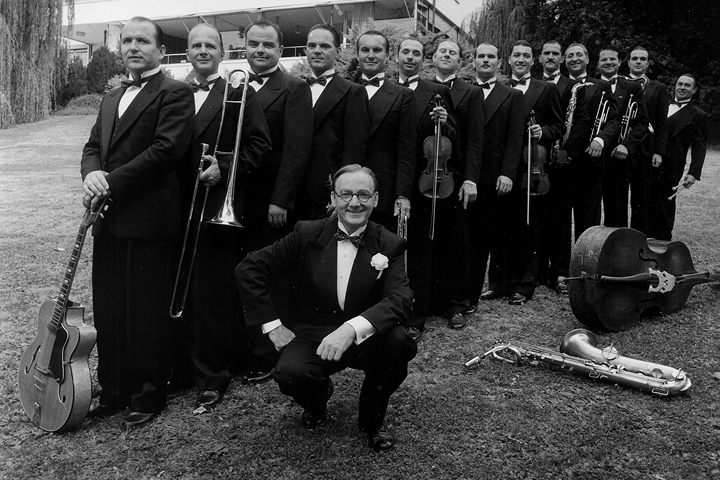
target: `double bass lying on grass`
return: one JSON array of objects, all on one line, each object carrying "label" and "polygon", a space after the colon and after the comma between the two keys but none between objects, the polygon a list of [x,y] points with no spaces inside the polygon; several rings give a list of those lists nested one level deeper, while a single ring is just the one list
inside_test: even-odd
[{"label": "double bass lying on grass", "polygon": [[614,331],[623,331],[637,324],[644,312],[663,313],[673,313],[683,309],[693,286],[709,282],[720,281],[720,273],[696,272],[688,247],[679,241],[648,240],[644,234],[631,228],[616,228],[595,226],[586,230],[578,239],[572,253],[569,277],[565,279],[569,284],[569,297],[572,310],[577,319],[586,326]]}]

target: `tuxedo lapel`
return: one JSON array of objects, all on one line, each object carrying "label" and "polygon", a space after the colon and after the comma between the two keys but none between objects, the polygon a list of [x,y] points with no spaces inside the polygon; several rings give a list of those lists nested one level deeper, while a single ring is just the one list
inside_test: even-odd
[{"label": "tuxedo lapel", "polygon": [[335,75],[333,79],[328,83],[317,101],[313,109],[314,123],[314,129],[317,129],[324,119],[325,117],[345,94],[350,87],[350,83],[337,75]]},{"label": "tuxedo lapel", "polygon": [[308,262],[311,268],[313,281],[320,295],[324,298],[330,299],[330,303],[334,309],[339,309],[337,294],[337,242],[334,238],[334,235],[337,230],[337,219],[326,222],[325,226],[317,240],[309,240],[308,245]]},{"label": "tuxedo lapel", "polygon": [[451,96],[453,103],[453,105],[457,108],[461,103],[470,90],[470,86],[464,82],[458,79],[453,80],[453,85],[450,91]]},{"label": "tuxedo lapel", "polygon": [[429,86],[427,82],[420,80],[417,87],[415,91],[415,95],[417,106],[418,117],[420,120],[428,107],[429,104],[433,97],[433,90]]},{"label": "tuxedo lapel", "polygon": [[124,93],[125,89],[117,89],[109,93],[103,105],[102,119],[103,125],[107,125],[111,128],[103,128],[101,143],[103,152],[108,152],[113,134],[118,110],[118,106],[121,98]]},{"label": "tuxedo lapel", "polygon": [[618,79],[616,84],[616,88],[614,93],[618,106],[622,106],[628,93],[628,89],[624,82]]},{"label": "tuxedo lapel", "polygon": [[194,126],[194,138],[196,139],[201,137],[206,129],[209,127],[215,117],[222,111],[223,97],[225,90],[225,80],[220,77],[214,84],[201,108],[196,114]]},{"label": "tuxedo lapel", "polygon": [[150,80],[146,84],[140,91],[127,108],[117,125],[109,146],[112,147],[112,143],[120,139],[124,134],[136,121],[142,112],[152,103],[159,93],[159,87],[165,75],[161,73],[156,75]]},{"label": "tuxedo lapel", "polygon": [[523,107],[524,105],[523,113],[523,117],[526,118],[529,114],[533,108],[543,90],[542,86],[539,82],[534,80],[530,80],[530,83],[526,92],[525,91]]},{"label": "tuxedo lapel", "polygon": [[485,119],[484,124],[487,125],[491,120],[498,109],[502,104],[506,100],[510,94],[509,89],[500,89],[497,84],[485,100]]},{"label": "tuxedo lapel", "polygon": [[368,223],[364,236],[364,243],[358,250],[352,269],[345,298],[345,312],[357,312],[361,310],[361,305],[367,301],[366,297],[368,296],[374,284],[378,277],[378,271],[371,264],[372,256],[379,252],[379,248],[377,232],[376,228],[374,224]]},{"label": "tuxedo lapel", "polygon": [[671,133],[668,138],[673,137],[681,132],[687,123],[689,123],[693,117],[695,112],[694,104],[690,103],[672,115],[668,118],[668,131]]},{"label": "tuxedo lapel", "polygon": [[370,107],[369,110],[370,115],[371,135],[373,134],[387,114],[400,92],[393,93],[389,90],[393,87],[389,87],[389,81],[385,80],[382,87],[372,97],[369,102]]},{"label": "tuxedo lapel", "polygon": [[278,69],[270,75],[265,81],[263,88],[256,92],[255,97],[263,110],[264,111],[275,101],[282,92],[281,87],[283,72],[279,69]]}]

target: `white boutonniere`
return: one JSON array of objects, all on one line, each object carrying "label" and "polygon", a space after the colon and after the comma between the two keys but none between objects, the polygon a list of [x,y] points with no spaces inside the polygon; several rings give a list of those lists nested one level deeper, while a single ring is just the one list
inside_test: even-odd
[{"label": "white boutonniere", "polygon": [[379,272],[377,278],[378,279],[381,277],[383,270],[389,266],[389,262],[387,257],[380,253],[376,253],[371,259],[371,266],[375,268]]}]

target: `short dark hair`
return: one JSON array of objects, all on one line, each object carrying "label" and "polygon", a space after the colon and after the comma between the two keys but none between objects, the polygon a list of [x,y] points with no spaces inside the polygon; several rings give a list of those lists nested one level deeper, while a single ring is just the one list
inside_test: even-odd
[{"label": "short dark hair", "polygon": [[373,35],[382,37],[384,39],[385,47],[385,52],[389,54],[389,41],[386,35],[381,32],[377,30],[368,30],[360,35],[357,40],[356,44],[356,48],[359,52],[359,42],[362,37],[368,35]]},{"label": "short dark hair", "polygon": [[[155,30],[155,38],[156,44],[159,48],[162,44],[164,33],[160,26],[154,21],[146,17],[138,16],[134,16],[136,17],[131,18],[128,23],[132,22],[141,23],[148,23],[152,24]],[[122,37],[122,31],[121,34]]]},{"label": "short dark hair", "polygon": [[630,50],[630,55],[632,52],[633,51],[638,50],[645,51],[648,55],[649,58],[649,51],[643,46],[639,45],[634,47]]},{"label": "short dark hair", "polygon": [[463,47],[455,40],[449,37],[447,37],[439,42],[438,44],[438,48],[443,43],[447,42],[455,44],[457,46],[460,58],[464,57],[463,56]]},{"label": "short dark hair", "polygon": [[604,51],[611,51],[616,53],[619,58],[620,54],[620,53],[618,48],[611,45],[606,45],[599,50],[599,54],[600,53]]},{"label": "short dark hair", "polygon": [[188,34],[188,47],[190,46],[189,43],[190,34],[197,28],[205,27],[209,28],[213,30],[217,33],[219,40],[220,48],[221,52],[224,51],[223,42],[222,36],[218,29],[213,25],[205,22],[201,22],[193,26],[190,30]]},{"label": "short dark hair", "polygon": [[332,179],[332,183],[333,191],[335,191],[336,183],[339,177],[344,174],[357,172],[361,171],[365,173],[370,176],[373,182],[375,192],[379,191],[378,190],[378,182],[376,177],[373,171],[366,167],[362,166],[358,164],[349,164],[339,169],[334,175]]},{"label": "short dark hair", "polygon": [[330,25],[324,24],[315,24],[308,32],[308,36],[313,31],[317,29],[321,29],[330,32],[333,38],[334,47],[339,48],[341,43],[341,38],[339,32],[335,28]]},{"label": "short dark hair", "polygon": [[270,28],[274,29],[277,35],[278,39],[279,46],[283,46],[283,34],[279,26],[272,22],[265,20],[260,19],[252,22],[246,26],[244,31],[246,36],[245,37],[245,41],[247,41],[247,32],[253,27]]},{"label": "short dark hair", "polygon": [[583,44],[579,43],[571,43],[565,50],[565,54],[571,48],[576,47],[580,47],[588,58],[589,60],[589,53],[587,49]]},{"label": "short dark hair", "polygon": [[531,44],[525,40],[518,40],[512,45],[511,49],[511,53],[513,52],[515,47],[519,46],[528,47],[531,49],[531,55],[534,55],[533,49]]},{"label": "short dark hair", "polygon": [[698,83],[696,78],[693,74],[687,73],[686,73],[678,76],[675,82],[676,84],[680,77],[685,76],[690,77],[693,81],[694,87],[697,88],[698,88]]},{"label": "short dark hair", "polygon": [[422,55],[424,56],[425,50],[425,44],[417,37],[410,35],[412,36],[407,36],[401,39],[400,43],[398,45],[398,54],[403,44],[403,43],[410,40],[413,41],[420,43],[422,51]]},{"label": "short dark hair", "polygon": [[549,45],[554,44],[559,46],[562,53],[562,45],[559,41],[555,39],[544,41],[541,47],[541,51],[543,47],[544,48],[545,45]]}]

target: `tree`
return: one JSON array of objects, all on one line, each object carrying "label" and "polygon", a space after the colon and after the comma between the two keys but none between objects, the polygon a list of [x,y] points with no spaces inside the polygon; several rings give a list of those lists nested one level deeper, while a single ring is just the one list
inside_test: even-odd
[{"label": "tree", "polygon": [[53,98],[56,72],[55,59],[61,47],[61,36],[63,4],[66,4],[72,18],[74,0],[0,0],[0,128],[6,128],[14,124],[35,121],[49,114]]},{"label": "tree", "polygon": [[87,66],[86,75],[87,73],[87,90],[91,93],[97,93],[101,94],[105,92],[105,87],[108,80],[117,74],[122,73],[122,70],[118,71],[115,53],[110,51],[107,47],[103,46],[94,51],[91,59]]},{"label": "tree", "polygon": [[88,93],[88,87],[86,77],[86,70],[81,59],[76,56],[70,61],[68,68],[67,82],[63,90],[61,101],[63,105],[74,98]]}]

